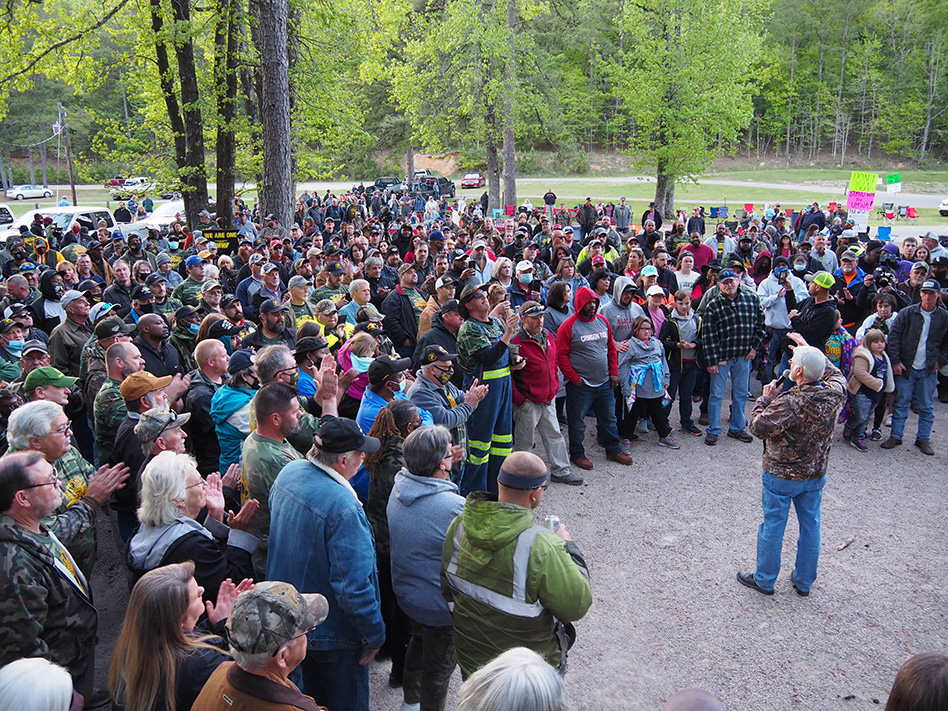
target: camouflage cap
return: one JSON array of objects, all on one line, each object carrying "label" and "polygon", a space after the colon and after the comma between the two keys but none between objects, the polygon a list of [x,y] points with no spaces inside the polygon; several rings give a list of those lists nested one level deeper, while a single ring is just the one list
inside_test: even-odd
[{"label": "camouflage cap", "polygon": [[309,630],[325,620],[329,611],[328,601],[322,594],[300,594],[292,584],[275,581],[265,581],[254,584],[253,589],[238,596],[233,605],[232,612],[226,624],[228,638],[231,648],[247,654],[261,654],[274,652],[303,630]]},{"label": "camouflage cap", "polygon": [[143,442],[152,442],[168,430],[181,427],[190,420],[190,413],[179,413],[161,408],[152,408],[141,414],[140,420],[134,427],[135,435]]}]

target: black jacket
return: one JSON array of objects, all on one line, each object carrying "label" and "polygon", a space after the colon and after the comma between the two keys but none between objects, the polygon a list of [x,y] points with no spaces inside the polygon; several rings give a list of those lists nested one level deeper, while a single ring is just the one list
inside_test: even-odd
[{"label": "black jacket", "polygon": [[103,293],[102,300],[109,303],[117,304],[118,308],[114,310],[114,314],[119,316],[124,319],[131,310],[131,304],[130,293],[128,289],[113,281],[112,285],[105,289]]},{"label": "black jacket", "polygon": [[832,298],[818,305],[813,298],[809,297],[798,305],[799,314],[791,319],[791,326],[793,330],[803,336],[808,344],[825,352],[826,343],[835,328],[837,306],[836,301]]},{"label": "black jacket", "polygon": [[134,514],[139,504],[140,476],[140,470],[146,459],[141,442],[133,430],[140,420],[138,413],[129,413],[120,424],[116,434],[114,445],[108,463],[111,467],[122,462],[129,467],[130,475],[124,487],[115,491],[111,500],[111,507],[117,511]]},{"label": "black jacket", "polygon": [[197,461],[198,469],[203,477],[218,470],[220,451],[220,446],[216,435],[215,424],[210,415],[211,398],[220,386],[212,381],[198,368],[190,373],[190,384],[185,396],[185,409],[191,416],[185,427],[189,437],[187,441]]},{"label": "black jacket", "polygon": [[[906,369],[911,369],[918,349],[923,323],[920,304],[914,304],[899,311],[890,329],[886,349],[893,367],[899,364],[904,365]],[[948,363],[948,310],[936,306],[932,313],[926,350],[925,369],[928,373],[937,366],[942,367]]]},{"label": "black jacket", "polygon": [[417,343],[418,321],[409,296],[405,293],[400,285],[385,298],[382,304],[381,313],[386,317],[383,323],[383,329],[393,342],[397,351],[404,356],[413,352]]},{"label": "black jacket", "polygon": [[138,347],[145,362],[145,370],[156,377],[160,378],[169,375],[173,376],[181,373],[180,357],[176,349],[165,340],[160,344],[160,350],[154,348],[139,335],[133,339],[133,343]]}]

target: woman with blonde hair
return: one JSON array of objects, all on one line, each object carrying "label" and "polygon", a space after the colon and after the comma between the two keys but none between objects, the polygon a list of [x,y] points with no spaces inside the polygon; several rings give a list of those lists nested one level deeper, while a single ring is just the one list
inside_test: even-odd
[{"label": "woman with blonde hair", "polygon": [[363,396],[368,383],[368,376],[367,372],[370,364],[380,353],[378,340],[370,333],[363,331],[356,334],[344,344],[337,353],[336,358],[343,372],[353,369],[360,374],[346,392],[338,406],[339,416],[355,419]]},{"label": "woman with blonde hair", "polygon": [[225,652],[226,646],[220,636],[211,636],[197,627],[198,621],[206,612],[208,626],[221,632],[236,596],[253,587],[252,581],[244,580],[236,586],[229,578],[222,583],[215,603],[202,601],[203,590],[194,579],[194,564],[189,561],[159,567],[145,574],[136,584],[131,593],[122,629],[113,653],[109,676],[109,688],[116,708],[125,711],[186,711],[191,707],[209,677],[218,666],[229,659]]},{"label": "woman with blonde hair", "polygon": [[492,271],[493,276],[491,281],[501,285],[506,289],[513,283],[513,263],[508,257],[499,257],[494,263]]}]

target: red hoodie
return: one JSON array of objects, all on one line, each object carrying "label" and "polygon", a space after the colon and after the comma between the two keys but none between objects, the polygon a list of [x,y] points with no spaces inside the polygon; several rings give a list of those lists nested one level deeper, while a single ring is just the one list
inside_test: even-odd
[{"label": "red hoodie", "polygon": [[598,311],[599,301],[592,289],[584,286],[579,288],[574,299],[575,313],[564,322],[558,330],[556,339],[557,357],[558,364],[565,377],[573,384],[579,384],[583,379],[592,384],[597,385],[608,380],[609,376],[618,376],[617,353],[611,329],[606,319],[597,313],[589,320],[582,319],[579,315],[584,306],[594,300]]},{"label": "red hoodie", "polygon": [[[511,345],[520,345],[519,355],[527,361],[524,368],[512,371],[513,403],[519,407],[527,400],[542,404],[552,402],[559,388],[559,379],[557,367],[557,351],[555,341],[550,333],[545,328],[540,331],[535,341],[523,330],[511,341]],[[545,339],[544,346],[539,345]]]}]

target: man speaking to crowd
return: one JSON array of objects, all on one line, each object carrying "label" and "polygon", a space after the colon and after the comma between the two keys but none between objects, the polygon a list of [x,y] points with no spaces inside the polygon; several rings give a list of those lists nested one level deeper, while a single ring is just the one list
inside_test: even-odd
[{"label": "man speaking to crowd", "polygon": [[764,517],[758,532],[756,572],[738,572],[737,578],[740,583],[767,595],[773,595],[775,582],[780,568],[783,537],[790,505],[794,505],[800,528],[795,565],[790,581],[799,596],[807,596],[816,577],[820,545],[820,509],[833,429],[846,397],[847,385],[842,373],[830,363],[821,351],[812,346],[795,346],[788,377],[796,384],[784,393],[779,392],[783,384],[778,380],[766,385],[751,414],[750,433],[764,441],[762,485],[763,489],[762,502]]}]

